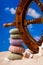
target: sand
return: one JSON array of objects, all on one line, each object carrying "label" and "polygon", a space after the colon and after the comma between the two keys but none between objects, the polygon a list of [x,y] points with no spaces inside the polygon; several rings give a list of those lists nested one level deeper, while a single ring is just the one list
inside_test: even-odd
[{"label": "sand", "polygon": [[43,65],[43,56],[38,57],[34,55],[34,58],[28,58],[27,60],[27,58],[20,60],[13,60],[15,61],[7,60],[6,57],[8,56],[9,52],[7,51],[5,52],[0,52],[0,65]]}]

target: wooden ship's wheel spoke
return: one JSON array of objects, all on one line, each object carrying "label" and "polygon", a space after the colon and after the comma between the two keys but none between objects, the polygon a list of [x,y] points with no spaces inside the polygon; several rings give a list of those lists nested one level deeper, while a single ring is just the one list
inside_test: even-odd
[{"label": "wooden ship's wheel spoke", "polygon": [[42,23],[41,18],[36,18],[38,19],[29,20],[25,20],[24,22],[24,26],[26,26],[30,24],[42,24],[43,22]]},{"label": "wooden ship's wheel spoke", "polygon": [[29,49],[33,51],[34,53],[38,53],[39,51],[38,43],[39,44],[41,44],[34,39],[33,38],[30,34],[27,28],[27,25],[32,24],[40,24],[41,23],[42,25],[43,21],[43,15],[42,18],[38,18],[31,20],[26,20],[25,17],[26,19],[26,14],[29,6],[33,1],[37,3],[43,13],[43,4],[39,1],[41,0],[20,0],[20,2],[17,8],[16,13],[16,18],[15,22],[10,23],[6,24],[4,24],[5,27],[12,26],[16,26],[19,30],[20,35],[21,33],[21,37]]},{"label": "wooden ship's wheel spoke", "polygon": [[34,0],[38,5],[40,8],[43,13],[43,4],[39,1],[41,0]]},{"label": "wooden ship's wheel spoke", "polygon": [[[42,23],[43,18],[36,18],[38,19],[28,20],[24,20],[24,26],[26,26],[30,24],[38,24],[43,23],[43,21]],[[11,23],[5,24],[4,23],[4,27],[12,26],[16,26],[16,22]]]},{"label": "wooden ship's wheel spoke", "polygon": [[16,22],[12,22],[14,23],[6,23],[2,26],[7,27],[12,26],[16,26]]}]

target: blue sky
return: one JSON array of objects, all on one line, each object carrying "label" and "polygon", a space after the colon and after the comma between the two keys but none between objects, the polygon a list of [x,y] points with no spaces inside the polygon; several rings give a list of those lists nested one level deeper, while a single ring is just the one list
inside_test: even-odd
[{"label": "blue sky", "polygon": [[[4,23],[13,22],[15,20],[15,16],[17,7],[20,0],[0,0],[0,44],[1,48],[0,46],[0,51],[7,50],[8,50],[8,48],[10,44],[8,39],[10,36],[9,31],[11,28],[15,28],[14,27],[4,28],[3,25]],[[42,13],[40,9],[36,3],[34,2],[33,1],[29,8],[27,13],[26,18],[27,19],[29,20],[30,19],[38,18],[42,16]],[[34,25],[31,24],[27,26],[28,30],[29,30],[31,35],[37,40],[39,40],[39,39],[41,36],[43,28],[43,24],[32,24]],[[43,3],[43,0],[40,1]]]}]

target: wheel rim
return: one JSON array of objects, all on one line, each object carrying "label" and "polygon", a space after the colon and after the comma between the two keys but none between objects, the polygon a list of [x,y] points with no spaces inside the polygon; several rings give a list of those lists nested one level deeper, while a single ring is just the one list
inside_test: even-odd
[{"label": "wheel rim", "polygon": [[[16,24],[19,29],[19,31],[21,35],[21,37],[24,41],[27,46],[35,53],[37,53],[39,50],[37,43],[38,42],[34,39],[32,37],[28,31],[27,27],[24,26],[24,22],[26,13],[29,6],[33,0],[25,0],[21,0],[17,9],[16,14]],[[34,0],[38,5],[39,6],[41,6],[37,3],[39,3],[39,0],[37,1],[38,0]],[[41,9],[41,11],[43,11],[41,7],[40,7]],[[21,17],[21,18],[20,19],[20,17]]]}]

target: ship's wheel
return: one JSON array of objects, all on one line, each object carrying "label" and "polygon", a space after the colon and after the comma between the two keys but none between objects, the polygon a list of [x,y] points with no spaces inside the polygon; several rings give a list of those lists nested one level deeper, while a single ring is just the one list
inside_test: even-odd
[{"label": "ship's wheel", "polygon": [[42,25],[43,21],[43,15],[41,18],[37,18],[32,20],[26,20],[25,17],[26,19],[26,14],[28,10],[29,5],[34,1],[36,4],[37,2],[37,4],[40,8],[43,13],[43,4],[39,1],[41,0],[20,0],[20,2],[17,8],[16,13],[16,18],[15,22],[10,23],[6,24],[4,24],[5,27],[12,26],[16,26],[18,28],[21,35],[21,37],[30,50],[31,50],[35,53],[38,53],[39,50],[38,45],[39,43],[34,39],[33,38],[30,34],[27,28],[27,25],[32,24],[40,24],[41,23]]}]

